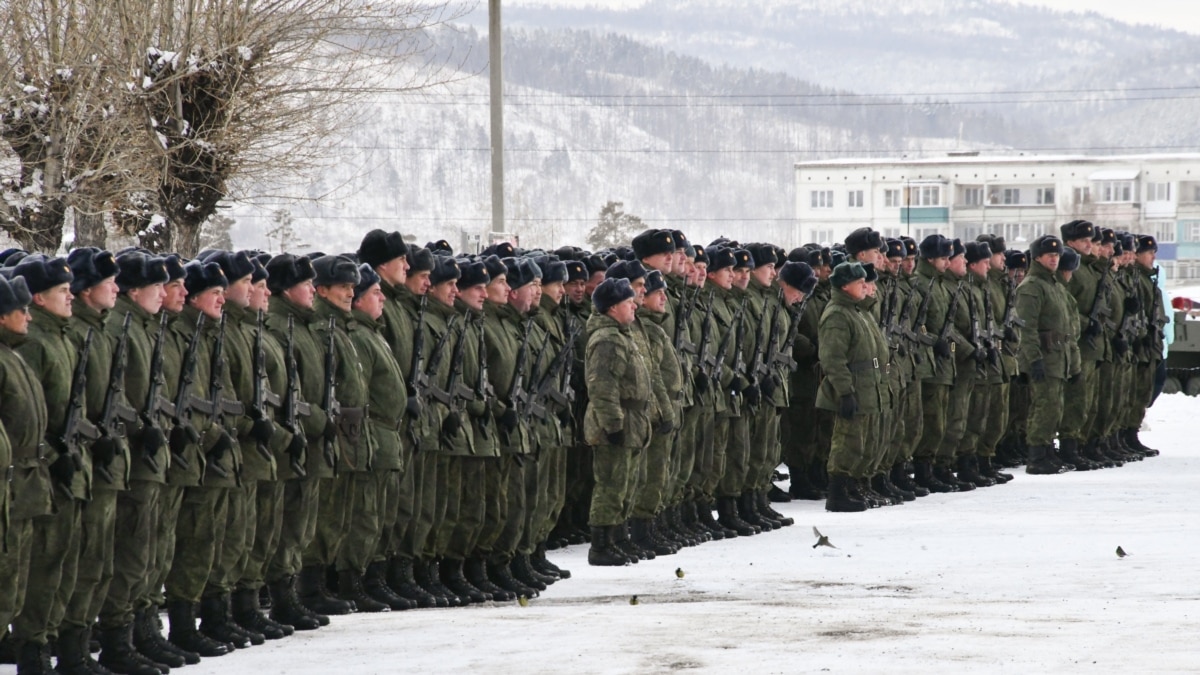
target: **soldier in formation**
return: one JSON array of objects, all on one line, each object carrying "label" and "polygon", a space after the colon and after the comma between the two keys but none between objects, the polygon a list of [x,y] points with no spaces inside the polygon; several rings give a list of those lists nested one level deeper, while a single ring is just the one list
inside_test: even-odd
[{"label": "soldier in formation", "polygon": [[[330,615],[457,606],[535,596],[571,574],[546,556],[560,546],[588,543],[590,565],[628,565],[717,539],[751,536],[792,524],[770,502],[821,499],[829,511],[856,511],[1009,482],[1008,466],[1043,475],[1116,466],[1157,454],[1137,438],[1162,353],[1164,304],[1156,283],[1155,239],[1074,221],[1018,252],[991,234],[967,243],[933,234],[919,242],[860,228],[831,249],[813,244],[786,251],[768,243],[693,245],[680,230],[649,229],[614,250],[524,251],[500,242],[475,255],[454,255],[446,241],[411,246],[398,232],[369,231],[355,253],[303,256],[209,249],[190,260],[138,250],[75,249],[65,259],[10,250],[0,255],[0,463],[7,468],[5,546],[0,553],[0,631],[21,672],[89,673],[152,675],[330,624]],[[776,487],[781,461],[790,477],[787,491]],[[171,628],[165,637],[159,609],[167,609]]]}]

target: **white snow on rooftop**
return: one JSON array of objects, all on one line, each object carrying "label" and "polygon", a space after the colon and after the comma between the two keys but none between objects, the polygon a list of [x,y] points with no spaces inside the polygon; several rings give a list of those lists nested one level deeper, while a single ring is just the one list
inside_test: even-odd
[{"label": "white snow on rooftop", "polygon": [[996,164],[1061,163],[1101,164],[1176,161],[1200,161],[1200,153],[1159,153],[1155,154],[1121,155],[983,155],[963,155],[908,158],[899,157],[885,158],[842,158],[794,162],[795,168],[809,168],[859,166],[899,166]]}]

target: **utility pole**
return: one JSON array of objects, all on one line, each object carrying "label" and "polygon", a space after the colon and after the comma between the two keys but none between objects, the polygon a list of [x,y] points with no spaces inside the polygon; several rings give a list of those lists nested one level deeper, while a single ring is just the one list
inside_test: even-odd
[{"label": "utility pole", "polygon": [[505,232],[504,210],[503,117],[502,33],[501,26],[501,0],[488,0],[489,16],[489,50],[491,161],[491,189],[492,209],[491,230],[493,234]]}]

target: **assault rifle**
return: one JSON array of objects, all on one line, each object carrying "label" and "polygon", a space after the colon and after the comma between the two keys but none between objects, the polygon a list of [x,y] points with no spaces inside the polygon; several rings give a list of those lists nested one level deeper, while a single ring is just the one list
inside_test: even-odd
[{"label": "assault rifle", "polygon": [[454,405],[452,392],[442,390],[433,383],[431,376],[435,375],[445,352],[445,348],[451,334],[456,326],[459,316],[455,315],[450,318],[443,333],[431,352],[429,361],[425,368],[424,374],[425,390],[419,390],[421,397],[430,396],[449,407]]},{"label": "assault rifle", "polygon": [[[79,447],[82,440],[94,440],[100,438],[100,431],[85,418],[84,399],[87,380],[87,365],[94,330],[89,328],[79,353],[73,375],[60,446],[66,453],[76,472],[82,471],[84,467]],[[74,498],[69,484],[54,481],[55,487],[61,490],[68,499]]]},{"label": "assault rifle", "polygon": [[[341,406],[336,397],[336,346],[335,342],[336,318],[330,315],[327,325],[328,333],[324,363],[325,369],[322,404],[324,410],[327,417],[327,424],[337,424],[341,413]],[[323,448],[324,458],[328,466],[336,470],[337,458],[336,441],[325,435],[323,439]]]},{"label": "assault rifle", "polygon": [[709,375],[716,388],[721,387],[720,380],[729,349],[736,335],[739,343],[738,345],[739,355],[735,360],[734,370],[735,375],[739,373],[741,361],[740,354],[740,340],[742,321],[746,305],[744,297],[742,302],[732,319],[729,332],[724,337],[716,355],[715,363]]},{"label": "assault rifle", "polygon": [[885,338],[890,348],[903,357],[908,353],[903,343],[904,336],[902,328],[897,321],[897,307],[901,302],[900,293],[900,282],[897,277],[892,284],[892,291],[889,295],[885,311],[881,314]]},{"label": "assault rifle", "polygon": [[[100,437],[114,439],[126,436],[124,423],[132,423],[138,419],[137,411],[123,401],[125,371],[127,366],[128,334],[132,316],[130,312],[126,312],[121,332],[113,353],[113,359],[109,373],[109,379],[98,427]],[[94,462],[92,470],[108,483],[112,484],[114,479],[107,465]],[[153,470],[157,471],[157,466],[150,466]]]},{"label": "assault rifle", "polygon": [[516,359],[513,380],[509,394],[510,405],[518,417],[519,422],[525,422],[525,414],[531,403],[531,397],[524,385],[526,377],[526,364],[528,360],[529,342],[532,330],[533,318],[529,317],[524,324],[522,342]]},{"label": "assault rifle", "polygon": [[[311,405],[301,399],[300,384],[300,379],[294,353],[294,317],[289,314],[287,334],[285,345],[285,365],[287,373],[287,380],[286,391],[282,402],[283,420],[283,427],[293,434],[301,433],[299,417],[311,415]],[[289,465],[293,472],[301,478],[305,478],[307,473],[301,461],[300,453],[290,453],[289,458]]]},{"label": "assault rifle", "polygon": [[[476,321],[478,334],[479,371],[473,394],[476,399],[486,404],[495,397],[494,388],[489,378],[488,361],[484,328],[485,316],[482,312],[477,315]],[[484,436],[488,435],[486,430],[490,415],[486,414],[479,418],[479,427]]]},{"label": "assault rifle", "polygon": [[799,334],[799,328],[807,305],[812,296],[810,293],[799,304],[795,310],[787,309],[791,320],[786,338],[781,349],[771,354],[771,366],[784,366],[790,371],[794,371],[799,367],[792,354],[795,341]]},{"label": "assault rifle", "polygon": [[689,297],[685,285],[682,295],[683,301],[680,305],[680,310],[676,317],[673,343],[677,353],[695,354],[697,349],[696,345],[688,340],[686,328],[689,323],[702,288],[701,286],[697,286],[695,291]]},{"label": "assault rifle", "polygon": [[751,374],[749,374],[754,382],[760,383],[767,378],[771,377],[773,363],[771,356],[775,350],[777,342],[776,327],[779,310],[782,304],[781,298],[778,302],[773,304],[770,318],[767,323],[768,339],[765,345],[761,339],[757,341],[755,350],[750,363]]},{"label": "assault rifle", "polygon": [[920,345],[929,346],[933,345],[937,340],[927,332],[926,324],[934,286],[938,278],[932,277],[929,284],[918,308],[917,315],[912,328],[906,328],[907,332],[906,335],[915,343]]},{"label": "assault rifle", "polygon": [[567,367],[571,356],[573,342],[578,337],[579,327],[567,336],[567,340],[550,364],[534,392],[533,400],[534,409],[546,410],[546,402],[551,399],[557,404],[564,407],[569,407],[571,401],[564,396],[561,390],[561,378]]},{"label": "assault rifle", "polygon": [[[168,317],[167,312],[162,312],[159,327],[150,361],[149,382],[145,402],[139,415],[144,426],[162,431],[158,417],[160,413],[171,417],[175,417],[175,406],[162,395],[165,385],[165,378],[163,374],[164,340]],[[143,459],[153,472],[158,473],[159,464],[153,455],[143,453]],[[190,467],[186,459],[180,458],[181,466],[185,471]]]},{"label": "assault rifle", "polygon": [[[231,415],[239,416],[245,414],[244,406],[237,400],[228,398],[223,395],[225,387],[221,374],[226,371],[227,365],[223,352],[225,339],[226,315],[223,313],[219,322],[218,333],[213,347],[210,366],[209,400],[215,420],[229,432],[231,436],[236,437],[235,433],[226,424],[225,415]],[[210,468],[221,478],[227,477],[228,473],[216,462],[208,464]]]},{"label": "assault rifle", "polygon": [[711,373],[715,367],[715,359],[708,354],[711,341],[713,303],[713,291],[710,290],[708,299],[706,312],[701,325],[701,337],[697,352],[698,357],[697,361],[702,375],[707,378],[711,379]]},{"label": "assault rifle", "polygon": [[1018,284],[1013,280],[1009,278],[1004,319],[1002,324],[1005,331],[1014,327],[1025,327],[1025,321],[1016,313],[1016,299]]},{"label": "assault rifle", "polygon": [[[199,440],[199,434],[192,425],[189,416],[190,411],[196,411],[206,415],[212,415],[214,411],[209,401],[194,394],[192,388],[195,382],[195,373],[197,365],[197,352],[202,331],[206,317],[201,313],[198,317],[195,328],[183,356],[181,371],[174,404],[175,414],[173,424],[188,431],[188,436],[195,440]],[[191,466],[184,456],[173,451],[171,458],[187,471]]]},{"label": "assault rifle", "polygon": [[[954,327],[954,319],[963,289],[963,281],[960,280],[957,284],[954,292],[951,297],[943,326],[935,342],[943,340],[949,340],[950,332]],[[940,366],[940,361],[935,358],[934,363],[935,369]]]},{"label": "assault rifle", "polygon": [[[279,396],[270,390],[266,369],[266,357],[264,343],[264,312],[260,309],[257,313],[256,330],[253,347],[253,385],[251,407],[250,411],[251,417],[258,419],[271,417],[267,407],[279,408],[282,402]],[[256,441],[255,447],[262,457],[269,461],[274,457],[271,452],[265,444]]]},{"label": "assault rifle", "polygon": [[422,295],[419,304],[419,310],[413,330],[413,351],[410,369],[410,387],[414,395],[423,398],[428,388],[428,380],[425,375],[423,366],[424,326],[428,299],[428,295]]},{"label": "assault rifle", "polygon": [[1112,316],[1112,307],[1108,301],[1111,289],[1109,284],[1111,271],[1107,269],[1102,273],[1098,283],[1093,303],[1088,318],[1089,323],[1087,329],[1084,331],[1089,347],[1095,347],[1096,339],[1104,326],[1111,326],[1111,321],[1107,318]]},{"label": "assault rifle", "polygon": [[[997,365],[996,357],[997,353],[994,348],[990,334],[985,332],[978,317],[978,311],[975,303],[968,297],[968,309],[971,328],[971,341],[976,350],[980,350],[986,355],[987,361],[993,365]],[[986,374],[986,368],[983,361],[976,359],[977,370],[981,375]],[[987,303],[987,292],[984,288],[985,303]]]},{"label": "assault rifle", "polygon": [[467,339],[467,324],[464,320],[464,324],[460,329],[452,357],[452,364],[447,389],[451,400],[447,405],[459,412],[460,416],[465,416],[465,407],[467,403],[476,400],[472,389],[462,385],[464,350]]}]

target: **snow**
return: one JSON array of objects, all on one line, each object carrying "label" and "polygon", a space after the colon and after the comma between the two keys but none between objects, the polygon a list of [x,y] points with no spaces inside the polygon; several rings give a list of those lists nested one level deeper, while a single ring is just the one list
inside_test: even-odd
[{"label": "snow", "polygon": [[239,56],[245,61],[250,61],[253,57],[253,51],[250,47],[244,46],[239,46],[237,49]]},{"label": "snow", "polygon": [[[646,673],[685,670],[716,673],[877,672],[1149,672],[1196,670],[1194,636],[1200,625],[1199,519],[1195,517],[1195,486],[1200,473],[1200,450],[1190,441],[1196,400],[1177,395],[1164,397],[1150,410],[1142,440],[1162,450],[1162,456],[1116,469],[1052,476],[1017,475],[1010,484],[961,494],[929,496],[912,503],[855,514],[829,514],[816,502],[777,504],[776,509],[796,519],[796,526],[746,539],[710,543],[625,568],[591,568],[586,563],[586,546],[551,552],[551,559],[574,573],[522,608],[515,603],[332,618],[331,626],[186,668],[191,675],[226,672],[287,673],[477,672],[496,673]],[[813,549],[815,525],[839,548]],[[1117,545],[1131,555],[1118,559]]]}]

